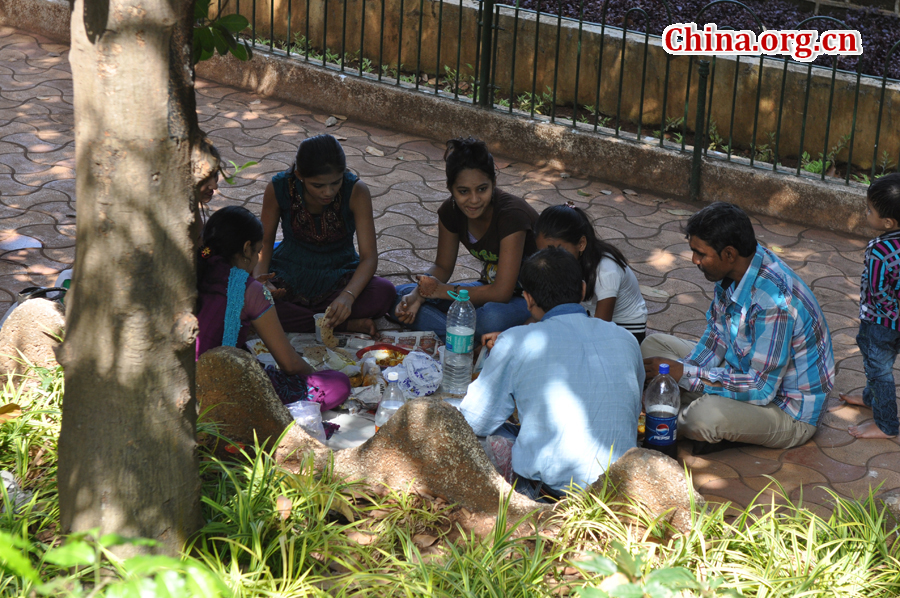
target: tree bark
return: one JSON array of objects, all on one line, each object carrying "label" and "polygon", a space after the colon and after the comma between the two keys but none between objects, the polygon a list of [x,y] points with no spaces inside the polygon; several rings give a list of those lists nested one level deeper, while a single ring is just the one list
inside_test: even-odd
[{"label": "tree bark", "polygon": [[[194,394],[196,318],[193,313],[196,296],[194,239],[188,233],[197,213],[191,152],[200,145],[191,66],[192,0],[76,0],[73,11],[70,59],[73,71],[76,151],[77,236],[73,284],[69,293],[66,338],[59,352],[66,383],[59,451],[58,481],[62,529],[66,532],[92,529],[160,540],[157,552],[176,554],[200,524],[198,456],[195,437],[197,406]],[[120,554],[147,550],[128,546]]]}]

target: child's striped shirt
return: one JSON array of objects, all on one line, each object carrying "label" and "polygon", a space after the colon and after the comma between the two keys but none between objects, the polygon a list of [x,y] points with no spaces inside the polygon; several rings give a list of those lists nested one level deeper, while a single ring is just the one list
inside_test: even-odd
[{"label": "child's striped shirt", "polygon": [[887,233],[871,240],[866,247],[864,269],[861,277],[860,292],[860,319],[888,327],[896,331],[900,325],[900,230]]}]

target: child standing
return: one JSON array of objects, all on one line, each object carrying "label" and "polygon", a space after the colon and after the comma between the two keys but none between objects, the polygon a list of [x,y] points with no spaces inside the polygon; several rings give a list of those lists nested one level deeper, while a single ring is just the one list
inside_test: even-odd
[{"label": "child standing", "polygon": [[893,366],[900,348],[900,247],[900,174],[894,173],[878,179],[867,190],[867,224],[881,234],[868,243],[865,254],[865,266],[861,277],[860,298],[860,324],[857,341],[862,356],[867,382],[862,395],[839,395],[843,403],[868,407],[873,410],[874,420],[847,428],[850,435],[859,438],[891,438],[898,435],[899,427]]},{"label": "child standing", "polygon": [[586,285],[586,295],[582,304],[591,316],[614,323],[631,332],[640,343],[645,337],[648,311],[640,290],[639,284],[625,257],[616,247],[597,237],[593,225],[586,213],[571,202],[549,207],[542,212],[535,225],[536,244],[539,250],[551,247],[563,248],[579,260]]}]

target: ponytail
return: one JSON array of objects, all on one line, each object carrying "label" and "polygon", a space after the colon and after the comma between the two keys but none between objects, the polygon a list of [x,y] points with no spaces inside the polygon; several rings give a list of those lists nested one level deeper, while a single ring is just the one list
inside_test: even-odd
[{"label": "ponytail", "polygon": [[591,299],[594,295],[598,265],[605,255],[624,269],[627,267],[627,261],[620,250],[597,236],[590,218],[583,210],[570,203],[553,206],[545,209],[540,215],[534,227],[535,236],[541,235],[546,238],[557,239],[577,246],[583,236],[586,241],[586,246],[579,259],[584,281],[588,287],[585,299]]},{"label": "ponytail", "polygon": [[235,255],[243,252],[243,248],[248,241],[253,245],[261,241],[263,237],[263,231],[262,226],[258,218],[245,208],[238,206],[228,206],[218,210],[211,215],[204,226],[201,245],[199,249],[197,273],[198,277],[198,283],[202,283],[208,268],[208,260],[213,257],[218,256],[230,262]]}]

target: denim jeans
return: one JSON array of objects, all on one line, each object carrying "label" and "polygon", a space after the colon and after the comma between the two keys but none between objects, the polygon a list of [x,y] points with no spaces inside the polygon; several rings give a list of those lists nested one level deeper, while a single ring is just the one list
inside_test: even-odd
[{"label": "denim jeans", "polygon": [[[558,501],[565,497],[565,492],[557,490],[546,485],[539,481],[526,478],[515,472],[514,488],[518,493],[538,502],[549,502],[542,495],[548,496]],[[515,441],[521,426],[506,422],[490,434],[492,436],[501,436],[509,439]]]},{"label": "denim jeans", "polygon": [[[520,296],[513,296],[508,303],[502,303],[490,302],[476,308],[476,319],[475,342],[479,343],[483,334],[505,330],[512,327],[524,324],[530,315],[524,298]],[[418,312],[414,321],[410,326],[413,330],[422,331],[433,331],[439,335],[441,339],[445,339],[447,314],[454,300],[450,299],[426,299]],[[389,314],[393,320],[396,307],[402,299],[416,288],[415,282],[397,287],[397,299],[393,309]],[[480,282],[459,283],[461,287],[482,286]]]},{"label": "denim jeans", "polygon": [[856,340],[862,355],[867,384],[863,392],[864,403],[872,408],[875,422],[881,431],[890,436],[896,436],[900,430],[896,401],[896,390],[893,373],[893,366],[897,355],[900,350],[900,333],[885,326],[862,320]]}]

